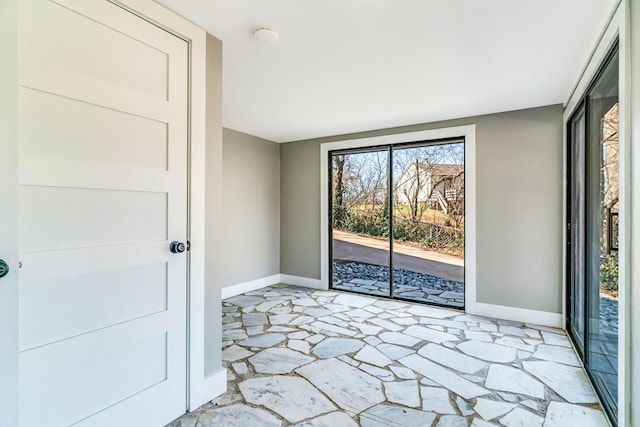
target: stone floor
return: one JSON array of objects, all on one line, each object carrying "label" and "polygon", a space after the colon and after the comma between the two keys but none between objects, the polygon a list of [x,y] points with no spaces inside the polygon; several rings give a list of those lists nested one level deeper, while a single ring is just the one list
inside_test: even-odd
[{"label": "stone floor", "polygon": [[513,426],[534,427],[608,426],[593,390],[568,340],[561,330],[467,315],[462,312],[332,291],[321,291],[278,285],[227,299],[223,303],[223,362],[228,368],[228,393],[199,409],[171,423],[171,427],[241,426],[350,427],[416,426],[461,427]]}]

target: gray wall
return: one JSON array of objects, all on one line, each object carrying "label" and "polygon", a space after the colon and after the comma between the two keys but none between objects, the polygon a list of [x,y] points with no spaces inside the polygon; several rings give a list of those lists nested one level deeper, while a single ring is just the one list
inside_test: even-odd
[{"label": "gray wall", "polygon": [[222,255],[223,262],[222,273],[223,287],[258,279],[280,273],[280,144],[228,129],[223,129],[223,213],[224,227],[222,231],[224,251]]},{"label": "gray wall", "polygon": [[441,122],[311,140],[286,143],[281,146],[281,273],[320,279],[320,144],[326,142],[471,124],[476,124],[477,302],[560,313],[562,300],[562,232],[563,156],[562,105],[544,107]]}]

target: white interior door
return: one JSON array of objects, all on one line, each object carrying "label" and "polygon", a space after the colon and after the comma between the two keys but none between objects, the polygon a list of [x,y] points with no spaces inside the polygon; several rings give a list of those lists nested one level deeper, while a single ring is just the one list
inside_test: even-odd
[{"label": "white interior door", "polygon": [[171,240],[185,242],[187,234],[187,195],[188,45],[183,40],[105,0],[23,0],[19,7],[19,184],[18,188],[20,280],[19,303],[19,401],[21,426],[109,425],[160,426],[185,412],[186,378],[186,253],[172,254],[169,249]]}]

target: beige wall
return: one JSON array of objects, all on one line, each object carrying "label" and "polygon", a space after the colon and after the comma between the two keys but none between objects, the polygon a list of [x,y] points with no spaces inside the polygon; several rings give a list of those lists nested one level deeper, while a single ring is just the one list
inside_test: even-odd
[{"label": "beige wall", "polygon": [[223,206],[224,228],[222,232],[224,248],[222,274],[223,287],[251,281],[280,273],[280,148],[279,144],[228,129],[223,130]]},{"label": "beige wall", "polygon": [[320,279],[320,143],[325,142],[472,124],[476,124],[477,270],[477,302],[558,313],[562,312],[562,222],[563,166],[562,105],[544,107],[413,126],[288,143],[281,146],[281,273]]}]

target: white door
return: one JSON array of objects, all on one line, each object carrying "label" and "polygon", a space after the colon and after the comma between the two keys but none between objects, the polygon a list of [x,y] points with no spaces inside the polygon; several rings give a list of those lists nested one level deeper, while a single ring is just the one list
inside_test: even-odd
[{"label": "white door", "polygon": [[187,230],[188,46],[183,40],[105,0],[23,0],[19,6],[19,182],[18,191],[20,276],[19,281],[19,402],[21,426],[162,426],[186,411],[186,253],[172,254],[169,249],[171,240],[185,242]]}]

